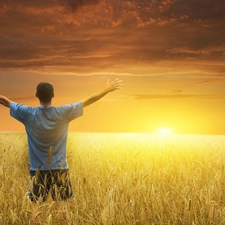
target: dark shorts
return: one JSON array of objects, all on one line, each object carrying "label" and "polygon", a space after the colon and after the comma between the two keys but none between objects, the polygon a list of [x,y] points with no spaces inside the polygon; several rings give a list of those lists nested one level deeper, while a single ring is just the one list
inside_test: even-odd
[{"label": "dark shorts", "polygon": [[74,196],[70,179],[68,169],[65,170],[44,170],[30,171],[31,183],[30,187],[28,191],[28,195],[31,201],[36,201],[41,198],[44,201],[46,201],[49,194],[51,194],[53,200],[57,201],[69,199],[67,198],[73,198]]}]

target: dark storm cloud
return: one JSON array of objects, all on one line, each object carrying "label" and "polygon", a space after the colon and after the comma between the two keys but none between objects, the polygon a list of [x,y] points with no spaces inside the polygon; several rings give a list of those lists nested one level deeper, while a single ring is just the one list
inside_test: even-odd
[{"label": "dark storm cloud", "polygon": [[[119,0],[37,0],[30,1],[26,0],[9,0],[0,2],[0,68],[26,68],[61,67],[63,71],[73,66],[83,68],[88,65],[101,69],[116,67],[124,67],[128,68],[132,65],[148,65],[161,60],[199,59],[206,60],[223,61],[225,57],[225,44],[224,40],[225,32],[225,7],[224,1],[220,0],[215,1],[203,0],[194,1],[178,0],[133,0],[127,1]],[[225,68],[220,65],[216,69],[215,65],[209,65],[213,70],[221,71]]]},{"label": "dark storm cloud", "polygon": [[66,6],[67,7],[68,7],[73,11],[75,11],[80,7],[87,5],[95,5],[99,3],[101,1],[99,0],[61,0],[57,2],[60,4],[62,4]]},{"label": "dark storm cloud", "polygon": [[186,15],[194,19],[211,20],[224,19],[225,13],[225,4],[224,0],[218,0],[214,1],[210,0],[188,0],[190,1],[182,0],[174,0],[174,7],[175,5],[177,15]]},{"label": "dark storm cloud", "polygon": [[[99,21],[98,26],[108,26],[109,24],[112,26],[150,26],[153,24],[163,25],[172,23],[173,24],[179,21],[183,23],[189,23],[190,21],[201,22],[217,25],[219,24],[214,21],[223,20],[225,15],[225,5],[224,0],[219,0],[215,1],[209,0],[197,0],[199,1],[192,0],[188,1],[184,0],[161,0],[157,1],[153,0],[129,0],[131,1],[119,0],[50,0],[46,1],[42,0],[32,0],[34,1],[20,0],[16,1],[10,0],[0,3],[0,15],[10,11],[27,13],[27,9],[31,13],[39,12],[45,14],[51,13],[51,8],[57,9],[56,7],[64,6],[68,9],[73,11],[77,15],[77,11],[84,6],[100,6],[96,8],[88,8],[86,12],[85,10],[78,16],[84,16],[81,18],[70,18],[77,21],[84,25],[88,22],[93,24],[96,19]],[[61,11],[62,15],[56,20],[61,20],[68,15],[66,12]],[[93,20],[88,20],[89,15],[94,15]]]}]

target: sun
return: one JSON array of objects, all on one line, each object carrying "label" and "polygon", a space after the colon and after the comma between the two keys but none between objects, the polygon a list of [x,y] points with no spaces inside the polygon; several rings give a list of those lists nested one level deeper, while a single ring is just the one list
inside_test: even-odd
[{"label": "sun", "polygon": [[168,135],[172,134],[172,130],[169,128],[162,127],[164,128],[159,128],[157,131],[158,134],[166,136],[167,135]]}]

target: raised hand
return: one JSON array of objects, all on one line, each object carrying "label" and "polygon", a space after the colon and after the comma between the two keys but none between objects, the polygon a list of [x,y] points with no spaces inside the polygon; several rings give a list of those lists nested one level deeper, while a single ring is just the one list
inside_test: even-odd
[{"label": "raised hand", "polygon": [[110,92],[114,91],[118,89],[122,89],[121,88],[123,84],[121,79],[118,78],[113,81],[111,83],[109,79],[108,81],[107,84],[107,88],[108,87]]}]

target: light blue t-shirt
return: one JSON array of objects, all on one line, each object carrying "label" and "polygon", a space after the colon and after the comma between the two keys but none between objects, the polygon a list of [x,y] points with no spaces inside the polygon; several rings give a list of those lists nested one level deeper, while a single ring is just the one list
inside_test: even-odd
[{"label": "light blue t-shirt", "polygon": [[81,102],[77,102],[73,104],[68,104],[57,107],[49,106],[40,106],[35,108],[18,104],[13,101],[10,105],[10,115],[19,121],[24,124],[26,130],[28,141],[28,146],[30,165],[30,170],[36,171],[37,167],[42,170],[68,169],[68,166],[66,158],[66,147],[68,132],[68,128],[69,122],[82,115],[83,113],[83,107]]}]

